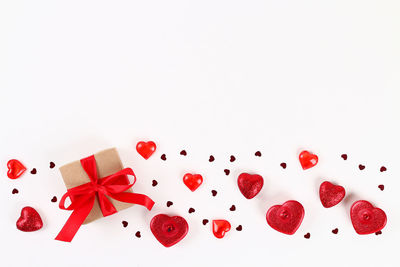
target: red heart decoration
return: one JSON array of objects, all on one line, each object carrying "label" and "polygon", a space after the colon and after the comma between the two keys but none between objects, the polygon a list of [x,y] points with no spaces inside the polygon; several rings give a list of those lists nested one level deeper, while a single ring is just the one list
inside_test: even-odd
[{"label": "red heart decoration", "polygon": [[153,234],[160,243],[166,247],[169,247],[174,245],[180,241],[185,237],[188,232],[188,224],[186,220],[182,217],[178,216],[173,216],[171,217],[167,215],[163,214],[158,214],[151,219],[150,226],[151,230]]},{"label": "red heart decoration", "polygon": [[345,196],[345,190],[342,186],[336,185],[333,184],[328,181],[324,181],[320,186],[319,192],[320,198],[322,204],[325,208],[329,208],[334,206],[341,202]]},{"label": "red heart decoration", "polygon": [[183,180],[184,184],[193,192],[202,184],[203,180],[202,176],[199,174],[192,174],[188,173],[184,175]]},{"label": "red heart decoration", "polygon": [[367,201],[363,200],[359,200],[354,203],[353,204],[350,211],[350,215],[353,226],[356,232],[361,235],[370,234],[377,232],[381,230],[385,227],[387,219],[385,212],[379,208],[375,208],[372,204]]},{"label": "red heart decoration", "polygon": [[259,193],[263,186],[264,181],[262,176],[255,174],[241,173],[243,174],[240,174],[237,181],[239,189],[244,196],[248,199],[252,199],[254,197]]},{"label": "red heart decoration", "polygon": [[304,216],[304,208],[299,202],[292,200],[286,202],[282,205],[277,205],[273,206],[267,211],[266,218],[268,224],[274,229],[282,233],[290,235],[294,234],[300,226]]},{"label": "red heart decoration", "polygon": [[29,232],[36,231],[42,228],[43,227],[43,223],[41,218],[39,214],[34,208],[30,207],[24,207],[21,211],[21,215],[17,221],[16,223],[17,229],[18,229],[25,232]]},{"label": "red heart decoration", "polygon": [[137,152],[145,159],[147,160],[155,151],[156,149],[156,145],[153,141],[143,142],[145,141],[141,141],[137,143],[136,148]]},{"label": "red heart decoration", "polygon": [[226,220],[213,220],[213,232],[214,236],[220,239],[224,237],[226,232],[230,231],[231,227],[231,224]]},{"label": "red heart decoration", "polygon": [[26,167],[19,161],[15,159],[12,159],[8,161],[7,165],[8,169],[7,176],[11,179],[16,179],[20,177],[26,170]]},{"label": "red heart decoration", "polygon": [[318,162],[318,156],[307,151],[302,151],[299,156],[299,160],[301,165],[304,171],[305,170],[314,167]]}]

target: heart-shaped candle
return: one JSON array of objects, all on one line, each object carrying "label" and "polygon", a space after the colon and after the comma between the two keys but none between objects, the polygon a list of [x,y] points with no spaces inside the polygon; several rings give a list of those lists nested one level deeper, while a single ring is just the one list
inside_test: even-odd
[{"label": "heart-shaped candle", "polygon": [[318,162],[318,156],[307,151],[302,151],[299,156],[299,160],[301,165],[304,171],[305,170],[314,167]]},{"label": "heart-shaped candle", "polygon": [[145,159],[147,160],[155,151],[156,149],[156,145],[153,141],[143,142],[145,141],[141,141],[137,143],[136,148],[137,152]]},{"label": "heart-shaped candle", "polygon": [[183,180],[184,184],[193,192],[202,184],[203,180],[202,176],[199,174],[192,174],[188,173],[184,175]]},{"label": "heart-shaped candle", "polygon": [[382,210],[373,206],[372,204],[367,201],[363,200],[359,200],[354,203],[353,204],[350,211],[350,215],[353,226],[356,232],[361,235],[370,234],[375,233],[381,230],[385,227],[387,219],[385,212]]},{"label": "heart-shaped candle", "polygon": [[320,198],[322,204],[325,208],[329,208],[334,206],[341,202],[345,196],[345,190],[342,186],[336,185],[333,184],[328,181],[324,181],[320,186],[319,192]]},{"label": "heart-shaped candle", "polygon": [[231,224],[226,220],[213,220],[212,225],[213,223],[213,232],[214,236],[220,239],[224,237],[226,232],[230,231],[231,227]]},{"label": "heart-shaped candle", "polygon": [[21,210],[21,213],[20,217],[17,221],[16,223],[17,229],[18,229],[25,232],[29,232],[36,231],[42,228],[43,227],[43,223],[41,218],[39,214],[34,208],[30,207],[25,207]]},{"label": "heart-shaped candle", "polygon": [[250,199],[254,198],[260,191],[262,189],[264,181],[263,182],[263,177],[257,174],[253,174],[243,173],[241,174],[240,174],[237,181],[240,192],[244,195],[245,198]]},{"label": "heart-shaped candle", "polygon": [[180,241],[185,237],[188,232],[189,228],[187,222],[183,217],[177,216],[173,216],[171,217],[167,215],[163,214],[158,215],[154,216],[150,223],[150,227],[153,234],[160,243],[166,247],[170,247],[174,245]]},{"label": "heart-shaped candle", "polygon": [[294,234],[300,226],[304,216],[304,208],[299,202],[292,200],[286,202],[282,205],[276,205],[271,207],[268,211],[266,215],[266,219],[268,224],[274,229],[282,233],[290,235]]},{"label": "heart-shaped candle", "polygon": [[15,159],[12,159],[7,162],[7,166],[8,170],[7,175],[10,179],[15,179],[19,178],[26,170],[26,167],[19,161]]}]

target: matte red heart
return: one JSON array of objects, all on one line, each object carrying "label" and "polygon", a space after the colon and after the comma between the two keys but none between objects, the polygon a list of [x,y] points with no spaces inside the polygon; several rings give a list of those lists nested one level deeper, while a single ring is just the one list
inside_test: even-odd
[{"label": "matte red heart", "polygon": [[163,214],[158,214],[152,218],[150,224],[150,228],[153,234],[160,243],[166,247],[170,247],[174,245],[180,241],[185,237],[188,232],[189,227],[187,221],[183,217],[177,216],[173,216],[171,217],[167,215]]},{"label": "matte red heart", "polygon": [[282,233],[290,235],[294,234],[297,230],[301,224],[304,217],[304,208],[299,202],[292,200],[286,202],[282,205],[277,205],[273,206],[267,211],[266,218],[268,224],[274,229]]},{"label": "matte red heart", "polygon": [[147,160],[155,151],[156,149],[156,145],[153,141],[143,142],[145,141],[141,141],[137,143],[136,148],[137,152],[145,159]]},{"label": "matte red heart", "polygon": [[319,194],[322,205],[326,208],[329,208],[334,206],[341,202],[345,196],[345,189],[341,186],[332,184],[331,182],[327,181],[325,181],[320,185]]},{"label": "matte red heart", "polygon": [[226,220],[213,220],[213,232],[214,236],[220,239],[224,237],[226,232],[230,231],[231,227],[231,224]]},{"label": "matte red heart", "polygon": [[359,200],[354,203],[353,204],[350,211],[350,215],[353,226],[356,232],[361,235],[370,234],[377,232],[381,230],[385,227],[387,219],[385,212],[379,208],[375,208],[372,204],[367,201],[363,200]]},{"label": "matte red heart", "polygon": [[237,181],[240,192],[244,195],[245,198],[250,199],[254,198],[261,190],[263,186],[264,181],[262,176],[255,174],[241,173],[243,174],[240,174]]},{"label": "matte red heart", "polygon": [[20,177],[26,170],[26,167],[19,161],[15,159],[12,159],[8,161],[7,166],[8,170],[7,175],[10,179],[16,179]]},{"label": "matte red heart", "polygon": [[192,174],[188,173],[184,175],[183,180],[184,184],[193,192],[202,184],[203,180],[202,176],[199,174]]},{"label": "matte red heart", "polygon": [[25,232],[29,232],[36,231],[42,228],[43,227],[43,223],[41,218],[39,214],[34,208],[30,207],[24,207],[21,211],[21,215],[19,219],[18,219],[16,223],[17,229],[18,229]]},{"label": "matte red heart", "polygon": [[301,165],[304,171],[305,170],[314,167],[318,162],[318,156],[307,151],[302,151],[299,156],[299,160]]}]

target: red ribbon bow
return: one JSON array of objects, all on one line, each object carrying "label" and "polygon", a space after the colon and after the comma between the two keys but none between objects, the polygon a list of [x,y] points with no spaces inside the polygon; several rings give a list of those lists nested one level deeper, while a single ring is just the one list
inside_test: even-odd
[{"label": "red ribbon bow", "polygon": [[[60,209],[69,210],[74,210],[55,240],[71,242],[76,233],[91,211],[95,202],[97,195],[103,216],[108,216],[118,212],[109,199],[109,197],[122,202],[137,204],[144,206],[149,210],[151,210],[155,202],[147,196],[142,194],[138,194],[125,191],[132,187],[136,181],[135,174],[131,168],[126,168],[111,175],[103,178],[98,178],[96,162],[94,155],[93,155],[81,160],[81,164],[91,181],[85,184],[72,188],[68,189],[61,199],[59,205]],[[68,196],[71,200],[71,205],[65,208],[65,201]],[[134,179],[133,183],[129,184],[129,181],[125,175],[132,175]],[[125,177],[125,180],[120,179]]]}]

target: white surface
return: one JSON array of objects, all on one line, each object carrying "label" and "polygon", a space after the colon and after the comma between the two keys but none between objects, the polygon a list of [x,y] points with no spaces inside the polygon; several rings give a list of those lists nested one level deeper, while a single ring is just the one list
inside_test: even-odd
[{"label": "white surface", "polygon": [[[398,241],[400,233],[399,163],[400,17],[400,1],[149,1],[0,1],[0,121],[2,125],[0,136],[0,210],[1,266],[187,266],[398,266]],[[139,178],[133,190],[150,195],[158,203],[151,212],[135,207],[81,228],[71,245],[53,240],[70,214],[49,201],[54,195],[61,197],[65,190],[58,169],[48,169],[49,160],[58,166],[111,146],[118,147],[125,166],[132,166]],[[388,223],[382,235],[357,236],[349,219],[349,207],[354,199],[367,199],[387,212]],[[265,221],[265,213],[271,205],[280,203],[293,198],[303,203],[307,215],[295,236],[286,236],[271,229]],[[176,246],[166,249],[155,240],[148,227],[151,217],[160,212],[182,215],[189,221],[190,231],[186,238]],[[343,203],[331,209],[323,209],[317,194],[319,183],[326,178],[343,185],[351,196]],[[234,183],[240,171],[258,172],[264,176],[265,185],[260,195],[251,201],[244,199]],[[44,229],[34,233],[21,233],[14,228],[21,208],[26,205],[36,207],[45,221]],[[231,230],[222,241],[213,237],[210,225],[202,226],[202,218],[227,218],[234,227],[242,223],[244,231]],[[16,181],[6,178],[6,161],[17,157],[29,168],[38,168],[37,175],[26,174]],[[321,157],[318,166],[307,171],[301,170],[296,156],[302,148],[311,149]],[[159,149],[149,161],[143,160],[134,149],[136,142],[143,139],[156,140]],[[180,182],[186,170],[203,174],[205,182],[194,194]],[[179,156],[180,149],[187,149],[188,157]],[[218,197],[211,197],[210,189],[218,189]],[[207,161],[211,153],[217,158],[213,164]],[[253,155],[258,149],[264,153],[260,159]],[[175,203],[170,209],[164,205],[169,199]],[[154,178],[160,183],[155,189],[150,184]],[[279,165],[283,160],[289,165],[285,171]],[[362,173],[357,167],[360,162],[367,167]],[[387,173],[378,172],[381,165],[388,167]],[[223,175],[224,168],[233,170],[230,176]],[[340,158],[342,152],[350,156],[346,162]],[[187,209],[193,206],[197,211],[189,216]],[[234,213],[228,210],[233,203],[238,208]],[[228,161],[232,153],[237,159],[233,164]],[[130,221],[127,228],[122,227],[121,220]],[[167,161],[159,160],[162,153],[167,153]],[[19,194],[11,195],[12,188],[19,188]],[[334,236],[330,231],[337,227],[340,233]],[[141,230],[142,238],[138,239],[133,234]],[[312,233],[309,241],[302,236],[308,232]],[[376,187],[380,184],[386,185],[383,192]]]}]

